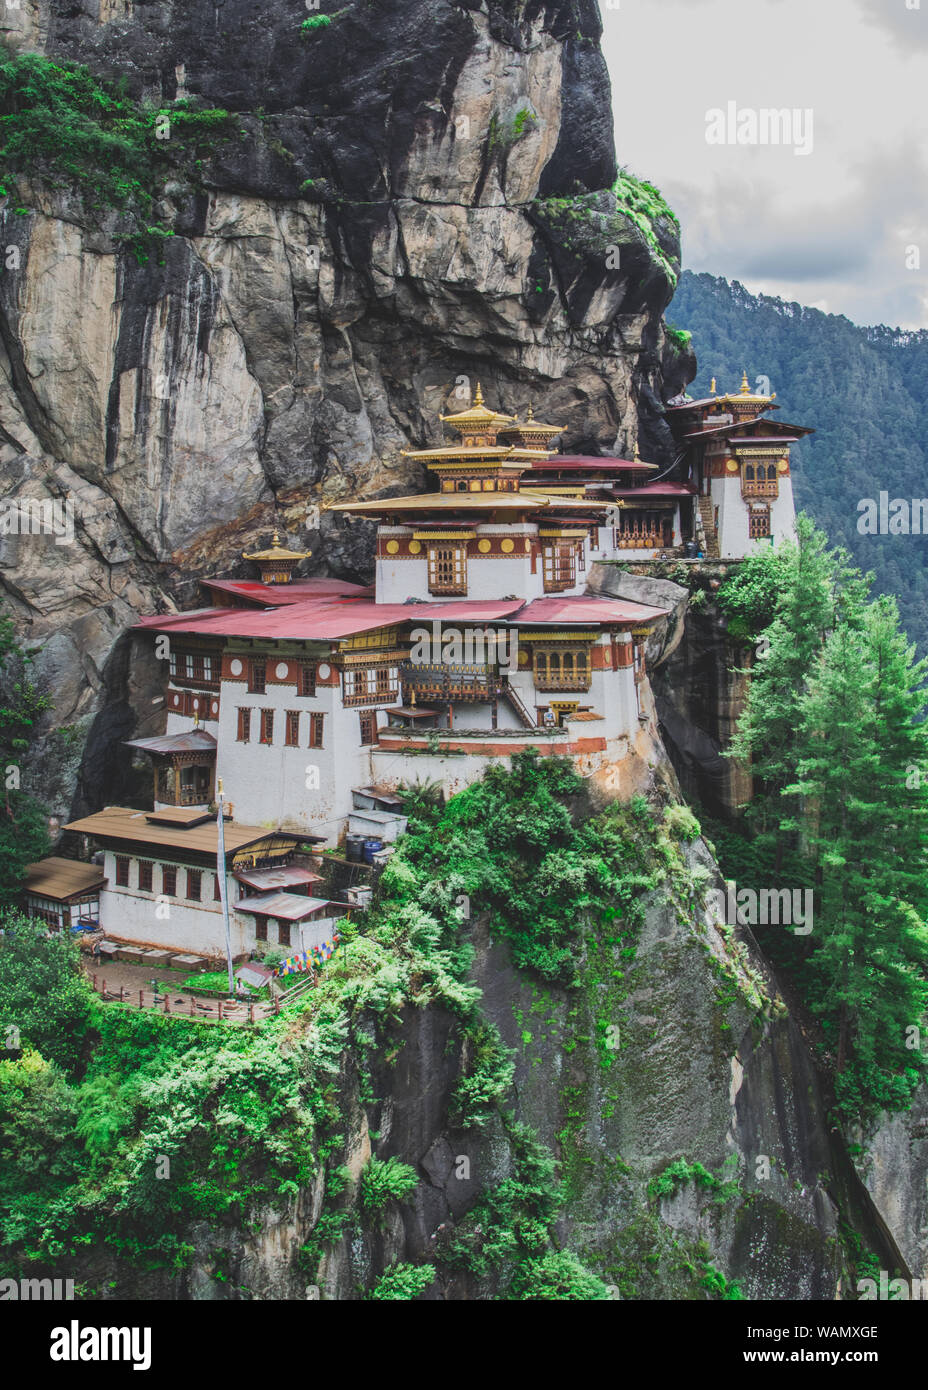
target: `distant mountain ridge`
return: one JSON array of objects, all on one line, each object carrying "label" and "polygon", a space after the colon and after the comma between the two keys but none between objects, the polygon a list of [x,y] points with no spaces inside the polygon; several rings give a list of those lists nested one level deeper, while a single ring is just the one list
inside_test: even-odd
[{"label": "distant mountain ridge", "polygon": [[835,543],[845,544],[863,569],[874,571],[877,590],[897,596],[904,626],[923,654],[928,652],[928,537],[921,535],[860,535],[858,502],[886,491],[891,499],[928,497],[928,332],[856,325],[848,319],[769,296],[751,294],[739,282],[687,271],[682,274],[666,318],[675,329],[690,331],[700,370],[688,390],[694,398],[708,393],[713,375],[719,391],[736,389],[745,369],[753,387],[758,376],[768,376],[783,420],[813,427],[816,433],[793,447],[796,507],[809,512]]}]

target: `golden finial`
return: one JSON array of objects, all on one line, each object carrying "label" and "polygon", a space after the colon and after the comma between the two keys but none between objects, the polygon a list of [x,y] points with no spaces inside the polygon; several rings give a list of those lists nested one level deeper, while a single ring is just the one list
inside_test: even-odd
[{"label": "golden finial", "polygon": [[483,394],[480,382],[478,381],[473,401],[474,406],[480,406],[484,404]]},{"label": "golden finial", "polygon": [[713,376],[711,380],[710,387],[710,391],[713,396],[717,393],[716,378]]},{"label": "golden finial", "polygon": [[276,529],[273,534],[272,541],[272,546],[275,548],[279,548],[280,544],[279,538],[279,534]]},{"label": "golden finial", "polygon": [[530,422],[534,420],[534,415],[533,404],[530,403],[528,408],[527,419]]},{"label": "golden finial", "polygon": [[637,439],[636,439],[633,456],[633,461],[637,462],[641,462],[639,447]]},{"label": "golden finial", "polygon": [[409,701],[410,707],[416,707],[416,696],[415,689],[410,690],[410,697]]},{"label": "golden finial", "polygon": [[744,371],[740,390],[740,394],[750,394],[750,388],[746,371]]},{"label": "golden finial", "polygon": [[195,710],[194,715],[194,729],[197,729],[199,726],[199,712]]}]

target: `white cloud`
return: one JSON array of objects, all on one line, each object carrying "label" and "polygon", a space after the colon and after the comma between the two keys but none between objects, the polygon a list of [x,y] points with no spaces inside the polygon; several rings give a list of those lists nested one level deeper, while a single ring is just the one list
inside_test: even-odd
[{"label": "white cloud", "polygon": [[[618,11],[603,7],[603,49],[611,69],[618,160],[661,187],[683,222],[685,265],[740,280],[752,289],[811,303],[826,300],[832,310],[862,322],[888,322],[914,328],[928,325],[928,180],[922,151],[928,149],[928,125],[922,93],[903,43],[908,18],[925,28],[924,11],[906,11],[902,0],[883,25],[871,0],[701,0],[622,0]],[[814,152],[803,159],[784,147],[706,144],[706,111],[732,100],[740,107],[814,110]],[[919,245],[924,270],[905,269],[905,246]],[[882,0],[883,11],[897,0]]]}]

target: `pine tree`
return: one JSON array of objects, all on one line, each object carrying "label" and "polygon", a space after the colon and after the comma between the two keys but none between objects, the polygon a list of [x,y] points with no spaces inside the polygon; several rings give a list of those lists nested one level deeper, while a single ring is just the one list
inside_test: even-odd
[{"label": "pine tree", "polygon": [[835,1042],[839,1097],[853,1105],[864,1095],[877,1104],[901,1105],[924,1068],[920,1052],[912,1048],[912,1030],[923,1028],[928,1004],[928,932],[916,905],[922,899],[928,859],[925,850],[926,797],[923,788],[905,785],[910,759],[924,759],[928,746],[922,723],[927,697],[918,687],[926,674],[898,629],[898,616],[892,601],[882,600],[848,614],[828,638],[801,703],[794,741],[798,777],[783,789],[784,798],[800,798],[805,839],[820,868],[810,967],[813,1010],[822,1016],[827,1036]]},{"label": "pine tree", "polygon": [[797,827],[799,808],[795,798],[783,798],[784,787],[794,780],[796,765],[795,742],[800,706],[810,671],[836,621],[859,610],[869,582],[849,567],[847,555],[841,551],[828,551],[826,537],[803,515],[797,519],[797,542],[787,543],[781,572],[783,584],[773,621],[765,633],[765,655],[759,655],[752,669],[746,708],[731,746],[730,755],[750,761],[756,784],[756,797],[747,810],[758,830],[761,848],[776,848],[778,866],[783,848],[783,832]]}]

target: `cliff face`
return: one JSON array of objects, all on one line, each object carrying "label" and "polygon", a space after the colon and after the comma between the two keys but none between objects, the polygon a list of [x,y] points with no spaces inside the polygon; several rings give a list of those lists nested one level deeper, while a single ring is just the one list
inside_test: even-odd
[{"label": "cliff face", "polygon": [[47,726],[72,726],[82,761],[72,754],[64,778],[51,772],[62,751],[47,740],[36,750],[32,782],[59,815],[95,807],[123,787],[103,770],[140,715],[150,719],[154,686],[133,705],[118,638],[141,610],[192,600],[195,575],[241,568],[240,551],[276,523],[292,543],[315,550],[309,571],[356,575],[367,571],[370,530],[312,510],[339,499],[420,486],[400,451],[438,438],[438,411],[462,401],[479,378],[490,401],[521,412],[533,401],[566,427],[567,448],[632,447],[641,421],[652,452],[667,444],[656,403],[695,369],[664,342],[661,320],[679,263],[677,228],[668,216],[645,222],[610,191],[615,175],[608,76],[598,46],[600,20],[593,0],[484,4],[403,0],[385,7],[356,0],[305,32],[306,9],[295,0],[260,11],[242,1],[88,6],[28,1],[3,19],[10,48],[85,61],[99,78],[123,79],[131,96],[171,111],[175,98],[228,111],[234,121],[197,161],[159,186],[148,220],[174,232],[147,260],[133,252],[124,217],[72,188],[20,180],[18,214],[7,204],[3,233],[19,254],[19,269],[0,276],[0,464],[6,490],[23,499],[71,498],[77,515],[73,545],[45,536],[6,536],[0,542],[0,578],[56,703]]}]

